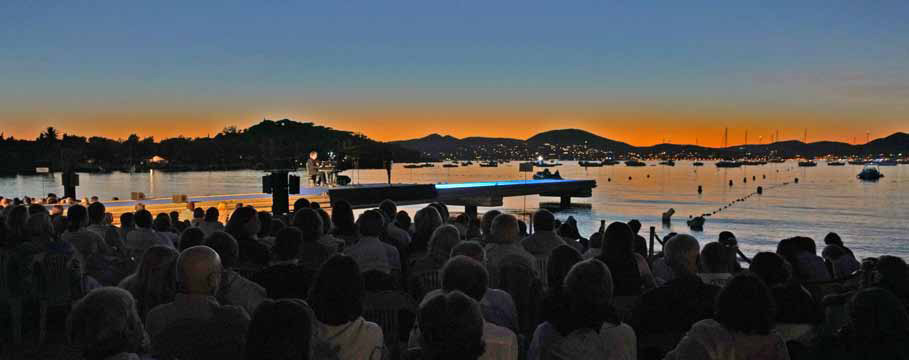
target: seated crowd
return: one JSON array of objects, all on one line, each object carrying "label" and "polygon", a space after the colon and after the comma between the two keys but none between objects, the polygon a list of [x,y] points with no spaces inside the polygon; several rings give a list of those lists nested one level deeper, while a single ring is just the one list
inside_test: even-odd
[{"label": "seated crowd", "polygon": [[218,208],[194,209],[190,219],[180,220],[180,213],[154,215],[144,208],[120,216],[120,227],[97,199],[57,208],[44,203],[2,200],[0,214],[0,301],[4,344],[21,344],[23,329],[35,328],[34,319],[23,317],[30,307],[41,307],[38,344],[45,342],[45,311],[54,306],[66,315],[65,347],[85,359],[625,359],[909,359],[909,280],[905,260],[890,255],[860,262],[835,232],[826,235],[820,257],[814,239],[799,236],[780,241],[776,250],[745,258],[733,233],[722,232],[717,240],[705,243],[688,234],[670,234],[659,240],[661,251],[654,251],[639,234],[640,221],[616,222],[584,239],[573,216],[561,221],[545,209],[533,214],[531,230],[513,215],[491,209],[478,220],[464,214],[452,217],[444,204],[433,203],[415,212],[413,219],[389,200],[356,216],[350,203],[332,203],[331,213],[301,197],[290,215],[274,216],[245,205],[234,209],[223,224]]}]

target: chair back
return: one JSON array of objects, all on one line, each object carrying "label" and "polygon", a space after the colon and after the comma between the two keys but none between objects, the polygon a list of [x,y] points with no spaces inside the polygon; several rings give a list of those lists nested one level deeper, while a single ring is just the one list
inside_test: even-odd
[{"label": "chair back", "polygon": [[40,262],[36,264],[39,276],[39,295],[42,301],[48,306],[62,306],[70,304],[82,296],[82,286],[78,260],[61,253],[49,253]]},{"label": "chair back", "polygon": [[246,326],[236,323],[228,323],[210,320],[184,319],[169,325],[159,334],[152,339],[152,353],[155,358],[161,360],[196,359],[242,360],[246,357],[244,351]]},{"label": "chair back", "polygon": [[10,270],[12,253],[5,249],[0,249],[0,303],[6,303],[12,296],[13,292],[11,288],[12,284],[10,279],[12,268]]},{"label": "chair back", "polygon": [[540,274],[540,280],[544,293],[548,286],[548,272],[549,254],[537,254],[539,255],[534,255],[535,259],[535,266],[538,274]]},{"label": "chair back", "polygon": [[263,267],[256,266],[249,264],[243,264],[245,265],[235,267],[232,269],[243,277],[247,279],[251,279],[255,277],[255,275],[261,271]]},{"label": "chair back", "polygon": [[382,329],[386,346],[391,350],[392,354],[396,354],[396,351],[407,345],[402,343],[402,333],[408,333],[416,316],[417,307],[413,299],[406,293],[399,291],[383,291],[379,292],[367,292],[363,304],[364,309],[363,314],[364,319],[378,324]]},{"label": "chair back", "polygon": [[419,302],[423,299],[426,294],[433,290],[440,289],[441,287],[441,281],[439,271],[435,270],[436,271],[427,271],[413,275],[410,285],[410,292],[414,299]]},{"label": "chair back", "polygon": [[639,297],[637,296],[617,296],[613,298],[613,305],[620,320],[627,323],[631,320],[632,316],[632,312],[633,308]]},{"label": "chair back", "polygon": [[498,288],[508,292],[513,298],[518,315],[518,333],[527,336],[532,335],[540,320],[539,311],[543,294],[542,284],[536,277],[532,265],[519,256],[508,256],[503,258],[499,268],[499,277]]},{"label": "chair back", "polygon": [[640,358],[657,358],[662,359],[667,353],[675,348],[684,336],[686,332],[665,332],[661,333],[651,333],[646,336],[638,336],[638,353]]}]

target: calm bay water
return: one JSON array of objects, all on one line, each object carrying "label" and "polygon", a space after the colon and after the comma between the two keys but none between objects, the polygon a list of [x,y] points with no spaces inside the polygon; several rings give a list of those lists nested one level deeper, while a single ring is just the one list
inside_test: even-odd
[{"label": "calm bay water", "polygon": [[[795,162],[729,169],[718,169],[709,161],[702,168],[681,161],[674,167],[665,166],[627,167],[623,165],[584,169],[571,162],[551,169],[570,179],[596,179],[598,184],[591,198],[577,198],[572,201],[580,206],[559,212],[557,217],[575,216],[585,236],[595,232],[601,219],[620,221],[636,218],[644,224],[643,234],[652,225],[660,236],[670,232],[691,233],[703,242],[715,240],[720,231],[727,230],[735,233],[745,253],[751,255],[759,251],[773,250],[780,239],[793,236],[810,236],[823,246],[822,239],[827,232],[835,230],[860,257],[888,254],[909,257],[909,166],[881,167],[885,176],[880,182],[860,182],[855,177],[862,166],[828,167],[822,161],[816,168],[799,168]],[[210,195],[261,192],[261,171],[216,172],[80,174],[79,196],[97,195],[103,200],[116,196],[125,199],[133,191],[140,191],[151,197],[169,196],[173,194]],[[403,183],[434,183],[521,179],[525,175],[518,172],[516,162],[495,168],[467,167],[406,169],[399,164],[394,166],[393,181]],[[59,174],[0,178],[0,196],[38,196],[51,192],[62,194]],[[752,197],[708,218],[703,232],[691,232],[685,223],[688,216],[712,212],[755,191],[757,186],[764,186],[764,195]],[[557,198],[527,197],[505,198],[503,208],[515,211],[536,209],[540,202],[558,202]],[[352,170],[345,172],[358,184],[385,182],[385,170]],[[672,225],[664,228],[659,216],[669,208],[677,210]],[[696,192],[698,185],[703,186],[703,195]],[[796,176],[800,180],[798,184],[791,183]],[[410,212],[418,207],[406,207]],[[774,187],[785,182],[790,185]]]}]

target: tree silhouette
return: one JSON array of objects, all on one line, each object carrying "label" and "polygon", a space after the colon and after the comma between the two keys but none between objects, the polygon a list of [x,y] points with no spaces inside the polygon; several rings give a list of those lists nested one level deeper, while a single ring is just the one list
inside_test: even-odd
[{"label": "tree silhouette", "polygon": [[46,128],[39,136],[37,140],[47,144],[51,144],[57,141],[59,136],[57,129],[51,126]]}]

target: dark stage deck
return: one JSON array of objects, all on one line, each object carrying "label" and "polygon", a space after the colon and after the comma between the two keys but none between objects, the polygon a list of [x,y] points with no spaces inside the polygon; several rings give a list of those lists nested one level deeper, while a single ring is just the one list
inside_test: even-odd
[{"label": "dark stage deck", "polygon": [[402,204],[414,204],[434,202],[438,201],[450,205],[462,205],[467,207],[469,212],[477,206],[501,206],[503,197],[534,195],[560,197],[563,208],[569,206],[571,197],[590,197],[596,184],[596,180],[563,180],[549,179],[547,180],[516,180],[437,184],[376,184],[330,188],[327,192],[332,202],[343,199],[351,203],[354,207],[368,207],[375,206],[384,199],[390,199]]}]

